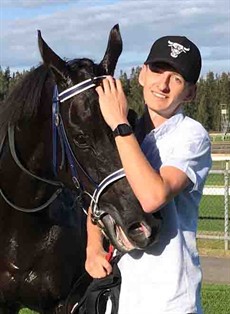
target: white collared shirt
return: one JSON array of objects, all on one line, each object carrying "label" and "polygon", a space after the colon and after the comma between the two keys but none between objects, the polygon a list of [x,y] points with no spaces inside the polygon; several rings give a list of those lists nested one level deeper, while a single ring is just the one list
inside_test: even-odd
[{"label": "white collared shirt", "polygon": [[145,251],[135,251],[122,257],[118,264],[121,271],[122,281],[119,305],[119,314],[171,314],[202,313],[200,301],[201,270],[196,245],[196,235],[198,215],[198,209],[205,180],[211,165],[210,140],[208,134],[200,123],[184,115],[182,111],[178,111],[177,113],[157,128],[151,131],[144,139],[142,143],[142,150],[154,169],[158,170],[165,166],[173,166],[186,173],[191,182],[190,186],[183,191],[163,208],[161,210],[163,218],[163,225],[159,242]]}]

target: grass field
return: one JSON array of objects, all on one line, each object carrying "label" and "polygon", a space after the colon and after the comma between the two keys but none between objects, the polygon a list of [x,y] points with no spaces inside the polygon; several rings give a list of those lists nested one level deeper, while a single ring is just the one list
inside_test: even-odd
[{"label": "grass field", "polygon": [[220,186],[224,186],[224,175],[222,174],[209,174],[205,185],[208,186],[214,186],[212,187]]},{"label": "grass field", "polygon": [[197,239],[197,243],[198,249],[200,255],[210,256],[219,257],[226,257],[230,258],[230,248],[229,250],[225,250],[224,247],[224,241],[222,240],[204,239]]},{"label": "grass field", "polygon": [[[224,195],[203,195],[200,206],[199,210],[199,214],[198,231],[201,232],[205,231],[206,232],[212,232],[213,234],[222,233],[223,235],[224,229]],[[211,173],[208,177],[205,186],[211,189],[211,188],[215,189],[215,187],[224,187],[224,174],[215,174]],[[227,167],[225,161],[214,161],[212,169],[223,170]],[[230,217],[230,210],[229,215]],[[230,220],[229,223],[230,225]]]},{"label": "grass field", "polygon": [[226,168],[226,161],[222,160],[223,161],[216,161],[216,160],[212,162],[212,170],[225,170]]},{"label": "grass field", "polygon": [[224,196],[214,195],[204,195],[202,198],[199,211],[198,231],[206,231],[219,232],[223,232],[224,230]]},{"label": "grass field", "polygon": [[218,285],[204,284],[202,288],[202,299],[204,314],[230,314],[230,285]]},{"label": "grass field", "polygon": [[222,134],[218,135],[214,135],[210,134],[211,141],[214,142],[229,142],[230,140],[230,136],[229,134],[225,135],[225,136],[224,140]]},{"label": "grass field", "polygon": [[[198,234],[213,235],[223,235],[224,231],[224,195],[203,195],[202,198],[199,210],[198,230]],[[223,256],[230,256],[230,250],[224,250],[224,240],[210,240],[198,239],[198,246],[200,253],[204,255]],[[209,174],[205,186],[209,188],[222,187],[224,186],[224,174]],[[219,170],[224,170],[226,167],[226,161],[214,161],[213,164],[212,169]],[[229,209],[229,228],[230,226],[230,207]],[[230,184],[230,177],[229,182]]]},{"label": "grass field", "polygon": [[[203,284],[202,289],[202,301],[204,314],[230,314],[230,285],[219,285],[207,284]],[[20,314],[36,314],[36,312],[28,310],[29,309],[24,309],[20,311]]]}]

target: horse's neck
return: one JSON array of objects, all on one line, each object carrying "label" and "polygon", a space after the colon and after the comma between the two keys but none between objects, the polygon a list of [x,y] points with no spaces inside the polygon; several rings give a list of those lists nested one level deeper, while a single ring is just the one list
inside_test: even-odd
[{"label": "horse's neck", "polygon": [[[1,137],[0,148],[1,167],[5,169],[3,173],[7,173],[8,168],[7,165],[13,160],[12,166],[15,170],[16,174],[20,170],[15,159],[19,159],[19,163],[20,163],[31,172],[35,173],[39,172],[41,175],[50,173],[49,168],[51,168],[51,153],[52,149],[50,144],[51,140],[51,104],[50,107],[50,114],[46,115],[38,110],[37,115],[34,117],[27,120],[26,119],[22,120],[7,130],[3,137]],[[40,104],[47,108],[48,108],[48,104]]]},{"label": "horse's neck", "polygon": [[28,125],[29,124],[23,124],[21,131],[16,131],[15,141],[19,150],[20,150],[24,161],[29,169],[34,172],[38,172],[42,175],[47,174],[45,175],[51,174],[52,170],[51,168],[52,154],[52,145],[51,122],[51,117],[49,120],[43,121],[43,119],[38,118]]},{"label": "horse's neck", "polygon": [[44,123],[37,125],[38,120],[35,119],[32,124],[32,121],[26,124],[22,123],[13,129],[9,129],[7,138],[4,143],[1,158],[1,182],[0,186],[3,193],[10,202],[20,208],[36,208],[47,201],[57,188],[58,187],[48,183],[42,179],[52,179],[52,170],[50,164],[51,159],[49,155],[50,142],[47,146],[47,143],[49,141],[47,131],[47,123]]}]

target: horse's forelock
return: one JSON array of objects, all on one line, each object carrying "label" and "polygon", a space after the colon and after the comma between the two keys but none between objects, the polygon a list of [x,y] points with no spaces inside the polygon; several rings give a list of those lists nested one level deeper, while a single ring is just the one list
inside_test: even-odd
[{"label": "horse's forelock", "polygon": [[102,73],[102,68],[92,60],[87,58],[78,58],[80,59],[75,59],[67,61],[66,63],[67,69],[70,73],[70,76],[73,75],[74,78],[75,74],[74,76],[75,72],[77,74],[77,78],[79,81],[83,81],[84,79],[93,78],[93,77],[105,74],[106,73]]}]

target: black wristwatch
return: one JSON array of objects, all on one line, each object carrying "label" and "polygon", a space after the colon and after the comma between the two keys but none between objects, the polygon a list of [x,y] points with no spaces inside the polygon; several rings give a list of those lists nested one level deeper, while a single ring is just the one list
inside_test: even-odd
[{"label": "black wristwatch", "polygon": [[125,136],[129,135],[133,133],[133,131],[130,125],[126,124],[120,124],[114,129],[113,133],[114,137],[119,136]]}]

